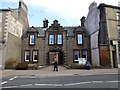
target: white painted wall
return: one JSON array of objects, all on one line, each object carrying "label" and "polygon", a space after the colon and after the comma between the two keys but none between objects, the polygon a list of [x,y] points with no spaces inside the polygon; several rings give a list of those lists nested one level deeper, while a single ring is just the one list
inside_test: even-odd
[{"label": "white painted wall", "polygon": [[99,31],[95,32],[95,33],[91,35],[91,49],[99,48],[98,47],[98,35]]},{"label": "white painted wall", "polygon": [[97,6],[98,8],[97,3],[93,2],[89,7],[89,12],[85,22],[85,27],[86,27],[88,32],[90,36],[91,46],[91,53],[92,65],[99,66],[100,64],[99,53],[98,44],[98,40],[99,26],[99,13],[100,13],[98,9],[97,10]]},{"label": "white painted wall", "polygon": [[119,0],[118,5],[120,8],[120,2]]},{"label": "white painted wall", "polygon": [[99,55],[98,42],[98,31],[96,32],[95,33],[91,35],[91,47],[92,61],[92,65],[100,66],[100,62],[99,59],[100,61]]},{"label": "white painted wall", "polygon": [[17,18],[14,18],[11,14],[11,12],[9,12],[8,14],[8,18],[7,22],[8,20],[7,26],[8,32],[20,38],[22,35],[22,28],[23,28],[21,23],[17,21]]}]

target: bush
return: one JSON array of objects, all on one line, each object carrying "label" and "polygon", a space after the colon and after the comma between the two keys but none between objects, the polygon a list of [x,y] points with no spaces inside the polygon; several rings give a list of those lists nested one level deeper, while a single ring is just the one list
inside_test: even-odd
[{"label": "bush", "polygon": [[24,62],[22,63],[18,63],[16,66],[16,70],[26,70],[28,68],[28,64]]},{"label": "bush", "polygon": [[18,59],[13,58],[9,58],[5,63],[5,69],[15,69],[16,66],[19,61]]}]

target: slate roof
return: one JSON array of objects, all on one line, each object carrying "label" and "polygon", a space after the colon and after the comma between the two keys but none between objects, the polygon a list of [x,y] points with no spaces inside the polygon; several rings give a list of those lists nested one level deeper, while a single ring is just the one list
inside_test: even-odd
[{"label": "slate roof", "polygon": [[74,30],[76,30],[77,26],[66,26],[62,28],[64,28],[64,30],[67,30],[67,36],[74,36],[74,32],[73,34]]},{"label": "slate roof", "polygon": [[45,36],[44,33],[45,35],[45,30],[44,32],[43,27],[35,27],[38,32],[39,36]]}]

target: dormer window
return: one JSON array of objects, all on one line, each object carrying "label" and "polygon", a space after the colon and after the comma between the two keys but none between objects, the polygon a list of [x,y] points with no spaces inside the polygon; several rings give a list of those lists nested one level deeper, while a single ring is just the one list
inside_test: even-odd
[{"label": "dormer window", "polygon": [[49,35],[49,44],[52,45],[54,44],[54,35]]},{"label": "dormer window", "polygon": [[81,34],[77,34],[77,43],[78,45],[83,44],[83,35]]},{"label": "dormer window", "polygon": [[32,33],[29,37],[29,44],[31,45],[35,45],[35,35],[33,34]]}]

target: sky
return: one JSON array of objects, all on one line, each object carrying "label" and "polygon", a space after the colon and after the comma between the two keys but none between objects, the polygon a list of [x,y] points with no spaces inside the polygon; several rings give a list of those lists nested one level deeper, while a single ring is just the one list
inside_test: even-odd
[{"label": "sky", "polygon": [[[91,3],[95,1],[99,7],[100,2],[101,3],[103,3],[111,5],[118,6],[118,3],[120,0],[23,0],[27,6],[28,8],[28,15],[29,25],[32,26],[37,26],[35,27],[41,26],[42,28],[43,24],[43,20],[46,18],[48,19],[49,23],[50,26],[52,24],[54,20],[58,20],[61,26],[79,26],[80,24],[80,20],[82,17],[83,16],[87,17],[88,11],[88,9]],[[18,4],[19,0],[0,0],[0,9],[5,8],[18,8]]]}]

